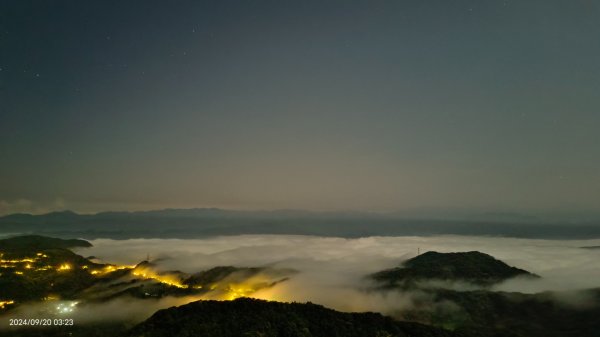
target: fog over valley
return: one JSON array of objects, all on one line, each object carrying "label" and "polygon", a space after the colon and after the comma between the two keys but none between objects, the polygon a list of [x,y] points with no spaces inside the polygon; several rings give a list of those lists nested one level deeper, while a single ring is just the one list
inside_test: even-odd
[{"label": "fog over valley", "polygon": [[540,240],[505,238],[460,236],[414,237],[369,237],[355,239],[276,235],[242,235],[193,240],[169,239],[140,239],[118,240],[103,239],[91,240],[93,247],[77,249],[78,253],[85,256],[91,255],[107,261],[123,264],[135,264],[146,258],[148,254],[164,270],[197,271],[225,265],[241,267],[252,267],[263,266],[292,268],[300,271],[299,277],[314,277],[313,283],[323,279],[324,284],[339,286],[359,286],[367,274],[398,265],[405,260],[416,256],[417,252],[435,251],[442,252],[482,251],[507,263],[543,276],[540,280],[529,281],[524,284],[509,281],[496,287],[508,291],[523,291],[566,290],[600,286],[600,251],[579,248],[586,246],[600,245],[600,239],[586,240]]}]

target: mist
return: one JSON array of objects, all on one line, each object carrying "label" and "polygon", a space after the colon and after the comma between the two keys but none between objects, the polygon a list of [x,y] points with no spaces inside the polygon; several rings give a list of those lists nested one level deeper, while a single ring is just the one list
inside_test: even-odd
[{"label": "mist", "polygon": [[529,293],[550,290],[570,290],[597,287],[600,279],[600,251],[583,249],[579,247],[600,245],[600,239],[588,240],[547,240],[487,237],[456,236],[418,237],[371,237],[354,239],[275,235],[241,235],[192,240],[168,239],[92,240],[93,247],[78,249],[77,253],[86,256],[93,256],[106,263],[135,264],[149,256],[161,270],[178,270],[191,273],[217,266],[293,268],[300,272],[292,280],[308,277],[319,285],[355,286],[364,284],[364,276],[382,269],[396,267],[404,261],[426,251],[453,252],[477,250],[491,255],[511,265],[542,276],[540,280],[511,280],[496,286],[496,290],[525,292]]},{"label": "mist", "polygon": [[[540,279],[513,279],[494,286],[493,290],[513,292],[534,293],[545,291],[570,291],[600,286],[600,251],[582,249],[578,247],[598,245],[600,240],[540,240],[488,237],[441,236],[435,237],[372,237],[353,239],[300,236],[265,235],[243,235],[194,240],[164,239],[142,239],[120,240],[100,239],[92,241],[93,247],[78,250],[79,255],[92,255],[105,262],[134,264],[150,255],[161,271],[178,270],[189,273],[205,270],[217,266],[291,268],[299,272],[289,279],[271,288],[258,291],[251,297],[282,301],[312,302],[343,311],[374,311],[388,314],[412,306],[415,301],[421,302],[427,294],[417,291],[408,293],[395,291],[379,292],[368,291],[372,285],[366,275],[388,268],[396,267],[406,260],[426,251],[452,252],[477,250],[491,255],[511,265],[541,275]],[[460,290],[478,289],[475,285],[458,282],[442,282],[435,285]]]},{"label": "mist", "polygon": [[[261,267],[267,271],[246,279],[233,275],[229,278],[235,282],[273,282],[283,277],[276,270],[294,270],[281,282],[275,282],[273,286],[261,288],[248,296],[261,299],[291,302],[311,302],[342,311],[372,311],[394,316],[398,312],[431,302],[431,294],[423,290],[400,291],[396,290],[376,291],[367,275],[385,269],[399,266],[404,261],[426,251],[455,252],[475,250],[489,254],[511,265],[541,275],[540,279],[512,279],[494,286],[492,290],[512,292],[535,293],[546,291],[561,291],[553,296],[556,301],[571,306],[584,306],[588,300],[586,293],[578,290],[600,287],[600,250],[581,249],[580,247],[600,245],[600,240],[541,240],[489,237],[443,236],[431,237],[370,237],[353,239],[278,235],[241,235],[188,240],[174,239],[136,239],[122,240],[102,239],[92,240],[93,247],[75,249],[76,253],[87,257],[92,256],[100,262],[128,265],[134,265],[149,257],[157,272],[178,271],[191,274],[218,266]],[[228,299],[216,290],[200,296],[168,297],[160,299],[145,299],[121,298],[102,303],[79,303],[73,316],[78,322],[119,321],[139,322],[148,317],[157,310],[202,299]],[[431,286],[460,290],[474,290],[480,287],[464,282],[427,281],[421,289]],[[21,305],[12,315],[39,313],[46,304]],[[436,310],[455,310],[454,303],[436,303]]]}]

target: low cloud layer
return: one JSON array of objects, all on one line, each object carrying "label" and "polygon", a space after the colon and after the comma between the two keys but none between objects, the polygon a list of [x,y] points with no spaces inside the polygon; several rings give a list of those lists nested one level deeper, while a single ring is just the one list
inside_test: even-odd
[{"label": "low cloud layer", "polygon": [[[416,303],[428,303],[430,293],[417,290],[409,292],[368,290],[372,284],[365,276],[371,273],[400,265],[404,261],[426,251],[452,252],[477,250],[491,255],[509,264],[540,275],[542,279],[514,279],[495,286],[494,290],[534,293],[549,290],[573,290],[600,287],[600,250],[582,249],[578,247],[600,245],[600,240],[567,241],[480,237],[442,236],[434,237],[373,237],[353,239],[272,235],[244,235],[191,240],[166,239],[92,240],[93,247],[76,249],[78,254],[95,257],[103,262],[132,265],[144,260],[149,255],[160,271],[177,270],[190,274],[218,266],[290,268],[298,271],[286,281],[254,293],[253,297],[271,300],[305,302],[309,301],[342,311],[373,311],[393,315],[401,310],[414,307]],[[158,300],[119,299],[100,304],[80,304],[73,316],[83,323],[104,320],[121,320],[124,316],[140,322],[159,309],[182,304],[195,300],[212,298],[210,293],[203,297],[165,298]],[[585,305],[585,293],[566,292],[556,296],[557,300],[569,305]],[[19,307],[17,314],[40,311],[44,303]],[[475,289],[474,285],[460,283],[437,284],[459,290]],[[438,303],[437,306],[447,306],[442,310],[453,310],[453,303]]]},{"label": "low cloud layer", "polygon": [[[231,265],[241,267],[255,267],[266,266],[295,269],[300,272],[288,281],[254,295],[267,299],[290,301],[310,301],[340,310],[351,311],[371,310],[387,313],[412,302],[416,294],[384,293],[370,293],[363,290],[369,285],[363,276],[383,269],[397,266],[407,259],[414,257],[419,249],[421,253],[427,251],[449,252],[477,250],[491,255],[509,264],[533,272],[543,277],[538,280],[515,279],[496,286],[496,290],[532,293],[549,290],[573,290],[600,286],[600,251],[582,249],[578,247],[600,245],[600,240],[563,241],[504,238],[447,236],[429,237],[373,237],[353,239],[271,235],[246,235],[242,236],[228,236],[197,240],[151,239],[112,240],[102,239],[92,241],[94,247],[79,250],[79,254],[96,256],[107,262],[134,264],[150,255],[152,259],[159,260],[159,266],[165,270],[177,270],[192,272],[203,270],[216,266]],[[466,287],[454,284],[450,287]]]}]

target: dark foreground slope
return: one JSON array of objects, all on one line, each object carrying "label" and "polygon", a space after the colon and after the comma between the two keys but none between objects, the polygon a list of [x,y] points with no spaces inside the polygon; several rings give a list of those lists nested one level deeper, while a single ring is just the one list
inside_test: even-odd
[{"label": "dark foreground slope", "polygon": [[430,280],[463,281],[483,286],[488,286],[515,277],[524,277],[537,278],[538,276],[521,269],[511,266],[491,256],[477,251],[452,253],[441,253],[430,251],[406,261],[403,266],[378,272],[370,276],[384,287],[409,286],[414,286],[417,282]]},{"label": "dark foreground slope", "polygon": [[[421,316],[419,321],[450,328],[467,336],[490,337],[587,337],[600,336],[600,289],[565,292],[548,292],[536,294],[529,294],[483,291],[470,291],[464,292],[438,289],[432,292],[429,308],[414,309],[412,313],[414,318]],[[433,307],[441,307],[444,303],[449,310],[434,312],[429,309]],[[455,304],[451,308],[447,306],[449,302]]]},{"label": "dark foreground slope", "polygon": [[147,320],[130,331],[129,337],[190,336],[219,337],[259,336],[266,337],[331,337],[335,336],[346,337],[400,337],[417,336],[428,337],[459,336],[451,332],[415,323],[399,322],[376,313],[342,313],[314,304],[286,303],[266,301],[246,298],[241,298],[234,301],[200,301],[159,311]]}]

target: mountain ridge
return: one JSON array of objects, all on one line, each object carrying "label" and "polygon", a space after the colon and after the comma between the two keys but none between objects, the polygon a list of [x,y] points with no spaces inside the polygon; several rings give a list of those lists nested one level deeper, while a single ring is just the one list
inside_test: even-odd
[{"label": "mountain ridge", "polygon": [[101,237],[119,239],[134,238],[176,238],[207,237],[221,235],[263,234],[308,235],[349,238],[375,236],[485,235],[511,237],[557,239],[565,239],[600,238],[600,223],[531,224],[475,220],[452,220],[413,218],[403,218],[393,212],[385,214],[364,212],[317,212],[297,210],[255,211],[242,211],[213,208],[195,208],[193,209],[173,209],[127,212],[102,212],[94,214],[80,214],[70,211],[56,212],[40,215],[33,215],[20,213],[0,217],[0,233],[35,233],[59,237],[81,237],[89,239]]}]

